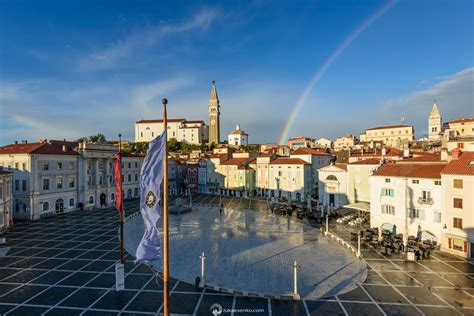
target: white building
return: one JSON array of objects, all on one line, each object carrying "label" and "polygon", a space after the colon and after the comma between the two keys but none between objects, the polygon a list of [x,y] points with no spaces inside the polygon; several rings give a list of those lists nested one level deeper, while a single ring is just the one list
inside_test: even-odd
[{"label": "white building", "polygon": [[[113,176],[113,167],[114,155],[117,151],[116,147],[110,144],[80,143],[50,140],[46,140],[36,143],[15,143],[0,148],[0,167],[13,172],[13,218],[24,219],[35,219],[52,214],[72,211],[79,209],[88,209],[115,204],[115,186]],[[124,199],[139,197],[139,172],[143,157],[139,156],[124,155],[122,160],[123,166],[123,181]]]},{"label": "white building", "polygon": [[[172,119],[168,119],[167,122],[168,129],[167,140],[174,139],[182,142],[186,142],[192,144],[204,144],[208,142],[209,136],[209,127],[201,120]],[[163,132],[163,120],[140,120],[135,123],[135,142],[148,142],[152,140]]]},{"label": "white building", "polygon": [[448,151],[452,151],[453,149],[458,148],[464,151],[474,151],[474,116],[469,118],[461,118],[454,120],[448,122],[444,124],[444,130],[443,147],[447,148]]},{"label": "white building", "polygon": [[13,205],[12,186],[12,174],[11,172],[0,169],[0,232],[5,231],[9,226],[11,222],[12,218],[13,208],[12,210]]},{"label": "white building", "polygon": [[443,192],[444,202],[442,207],[445,213],[442,223],[444,224],[443,229],[442,250],[467,258],[474,258],[474,199],[473,195],[474,191],[474,152],[462,152],[456,149],[452,155],[452,159],[441,173],[441,178],[443,185]]},{"label": "white building", "polygon": [[247,146],[248,144],[248,135],[245,131],[241,130],[240,126],[241,125],[237,124],[235,130],[232,131],[228,136],[228,144],[232,146],[239,146],[237,147],[243,146]]},{"label": "white building", "polygon": [[272,160],[271,159],[268,170],[268,190],[270,197],[279,198],[286,198],[288,199],[302,201],[308,197],[311,193],[311,164],[303,159],[297,158],[276,158]]},{"label": "white building", "polygon": [[348,204],[347,187],[347,166],[344,164],[333,164],[319,169],[318,175],[319,179],[319,202],[327,206],[331,205],[338,208]]},{"label": "white building", "polygon": [[290,156],[292,158],[298,158],[303,160],[307,162],[311,165],[311,173],[310,177],[311,185],[311,194],[317,198],[319,181],[318,174],[319,169],[329,165],[334,158],[334,156],[323,151],[307,148],[300,147],[293,152]]},{"label": "white building", "polygon": [[328,148],[332,148],[333,142],[330,140],[326,138],[318,138],[320,139],[316,140],[316,144],[317,144],[322,147]]},{"label": "white building", "polygon": [[432,164],[408,163],[386,163],[376,170],[370,178],[371,202],[371,226],[392,230],[395,224],[396,233],[403,233],[405,241],[408,235],[417,236],[419,225],[423,232],[423,239],[435,237],[438,242],[441,240],[442,228],[445,218],[443,200],[443,190],[441,176],[441,171],[446,167],[445,163]]}]

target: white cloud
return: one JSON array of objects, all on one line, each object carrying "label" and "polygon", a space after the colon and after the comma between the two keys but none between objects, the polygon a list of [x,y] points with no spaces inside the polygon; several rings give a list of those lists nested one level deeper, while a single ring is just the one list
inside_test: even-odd
[{"label": "white cloud", "polygon": [[166,37],[196,30],[206,30],[219,15],[217,10],[213,9],[208,9],[200,12],[191,17],[190,19],[175,23],[163,23],[146,27],[133,32],[123,39],[109,44],[110,47],[98,49],[79,59],[79,65],[80,69],[85,71],[109,69],[115,67],[122,62],[135,53],[140,52],[140,50],[146,49],[158,43]]}]

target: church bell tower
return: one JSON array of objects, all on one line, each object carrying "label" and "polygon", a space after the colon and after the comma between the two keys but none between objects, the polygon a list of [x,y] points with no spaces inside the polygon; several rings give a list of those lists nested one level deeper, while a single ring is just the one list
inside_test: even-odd
[{"label": "church bell tower", "polygon": [[434,101],[432,107],[429,117],[428,122],[428,139],[431,141],[436,141],[441,139],[441,135],[440,134],[442,131],[442,119],[436,104]]},{"label": "church bell tower", "polygon": [[219,101],[216,88],[215,81],[212,81],[213,84],[210,97],[209,104],[209,143],[219,144],[220,138],[220,108]]}]

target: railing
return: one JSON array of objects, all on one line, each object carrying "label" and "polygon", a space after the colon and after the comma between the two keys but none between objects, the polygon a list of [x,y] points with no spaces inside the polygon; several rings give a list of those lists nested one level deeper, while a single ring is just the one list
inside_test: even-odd
[{"label": "railing", "polygon": [[433,205],[434,203],[433,199],[431,198],[427,198],[419,197],[418,199],[418,203],[420,204],[424,204]]}]

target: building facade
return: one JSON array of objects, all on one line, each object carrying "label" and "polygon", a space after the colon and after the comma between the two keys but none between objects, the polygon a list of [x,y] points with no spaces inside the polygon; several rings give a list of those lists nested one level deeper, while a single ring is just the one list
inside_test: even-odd
[{"label": "building facade", "polygon": [[365,143],[370,142],[382,142],[387,146],[392,147],[396,147],[401,148],[403,145],[412,143],[414,139],[414,127],[407,125],[386,125],[388,126],[383,126],[367,129],[364,133],[360,135],[360,141]]},{"label": "building facade", "polygon": [[443,189],[441,175],[441,171],[446,167],[446,163],[431,164],[387,163],[379,167],[370,178],[371,201],[370,206],[370,216],[371,226],[402,233],[406,242],[408,235],[416,236],[420,227],[423,232],[422,239],[434,239],[439,242],[441,241],[442,229],[444,221]]},{"label": "building facade", "polygon": [[339,150],[345,148],[350,148],[357,144],[357,140],[355,136],[351,134],[348,134],[341,137],[336,138],[336,139],[334,143],[334,149]]},{"label": "building facade", "polygon": [[12,172],[6,171],[0,168],[0,233],[5,231],[10,225],[12,221],[13,205],[13,194],[12,196],[13,177]]},{"label": "building facade", "polygon": [[[171,119],[167,119],[167,140],[174,139],[191,144],[203,144],[208,142],[209,134],[209,127],[201,120]],[[140,120],[135,123],[135,142],[149,142],[159,135],[163,132],[163,120],[156,119],[158,120]]]},{"label": "building facade", "polygon": [[347,166],[344,164],[333,164],[328,166],[321,168],[318,173],[319,181],[319,202],[324,205],[329,206],[333,206],[338,208],[348,204],[347,187]]},{"label": "building facade", "polygon": [[220,144],[220,105],[215,82],[214,80],[213,83],[209,103],[209,143]]},{"label": "building facade", "polygon": [[441,178],[444,190],[443,191],[444,199],[443,208],[445,211],[442,245],[442,250],[446,251],[459,256],[467,258],[474,258],[474,199],[473,195],[474,189],[474,152],[463,152],[454,149],[451,160],[446,167],[441,173]]},{"label": "building facade", "polygon": [[247,146],[248,144],[248,135],[245,131],[241,130],[240,126],[241,125],[237,124],[235,130],[232,131],[228,136],[228,144],[232,146],[236,146],[238,147],[243,146]]},{"label": "building facade", "polygon": [[[113,166],[114,156],[118,149],[114,145],[103,143],[78,143],[63,141],[45,140],[37,143],[11,144],[0,148],[0,165],[13,173],[13,218],[34,220],[46,216],[81,209],[89,209],[115,205],[115,186],[113,174]],[[122,160],[123,188],[125,198],[139,198],[139,174],[143,158],[144,157],[124,154]]]}]

